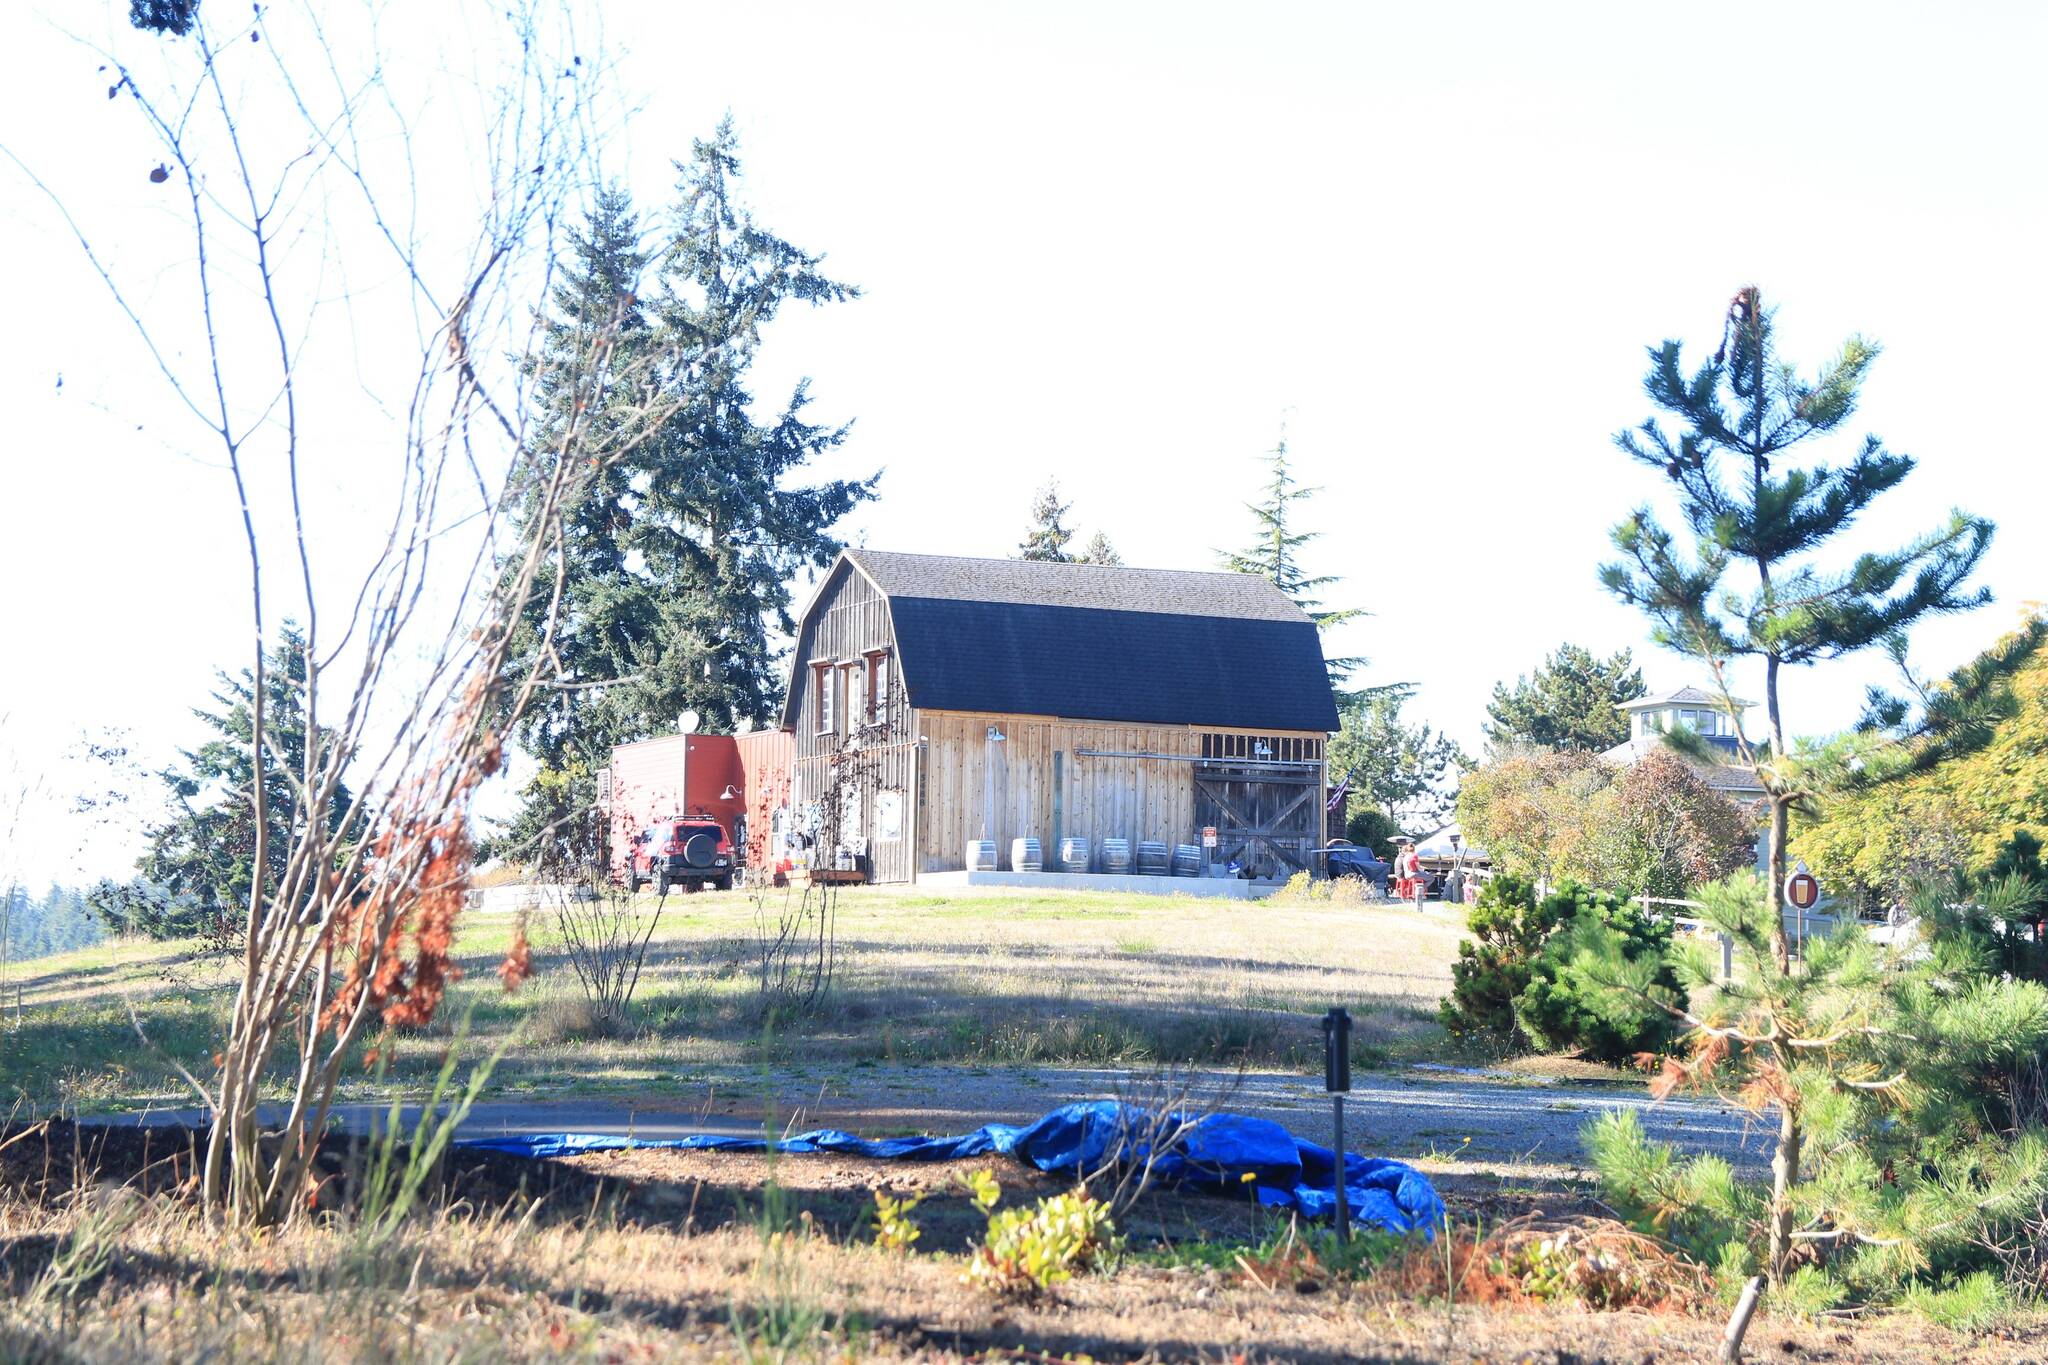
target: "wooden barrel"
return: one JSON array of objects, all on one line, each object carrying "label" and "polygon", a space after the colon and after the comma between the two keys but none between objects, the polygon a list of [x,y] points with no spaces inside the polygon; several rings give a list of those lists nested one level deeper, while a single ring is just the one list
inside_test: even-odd
[{"label": "wooden barrel", "polygon": [[1043,854],[1040,840],[1034,837],[1018,837],[1011,842],[1011,870],[1019,872],[1037,872],[1043,870]]},{"label": "wooden barrel", "polygon": [[1168,845],[1163,842],[1146,840],[1138,844],[1135,853],[1136,871],[1142,875],[1167,875],[1170,869],[1171,854]]},{"label": "wooden barrel", "polygon": [[1090,841],[1084,837],[1067,837],[1060,841],[1059,854],[1061,868],[1068,873],[1087,873],[1090,869]]},{"label": "wooden barrel", "polygon": [[1172,874],[1181,877],[1195,877],[1200,875],[1202,862],[1202,848],[1197,844],[1179,844],[1174,848],[1172,858]]},{"label": "wooden barrel", "polygon": [[965,866],[968,871],[994,871],[998,868],[997,846],[994,840],[969,840],[965,847]]},{"label": "wooden barrel", "polygon": [[1126,873],[1130,870],[1131,854],[1130,841],[1120,838],[1106,838],[1101,841],[1101,869],[1105,874],[1118,875]]}]

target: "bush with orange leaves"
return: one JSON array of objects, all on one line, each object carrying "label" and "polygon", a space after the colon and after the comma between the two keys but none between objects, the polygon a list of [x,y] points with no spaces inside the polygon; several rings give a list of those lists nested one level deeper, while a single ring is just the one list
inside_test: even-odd
[{"label": "bush with orange leaves", "polygon": [[[2011,1110],[1983,1080],[2048,1046],[2048,991],[2000,976],[1969,940],[1922,927],[1900,942],[1879,943],[1855,923],[1805,941],[1805,959],[1780,970],[1772,950],[1769,900],[1753,872],[1704,888],[1702,918],[1735,944],[1734,980],[1716,984],[1717,963],[1701,938],[1673,947],[1670,961],[1693,994],[1686,1008],[1665,1005],[1690,1031],[1651,1084],[1658,1099],[1683,1089],[1716,1094],[1763,1118],[1775,1136],[1769,1180],[1754,1179],[1717,1155],[1682,1157],[1672,1146],[1647,1140],[1633,1112],[1613,1109],[1587,1126],[1587,1142],[1610,1201],[1645,1230],[1668,1239],[1716,1272],[1725,1292],[1761,1272],[1784,1304],[1811,1311],[1848,1302],[1886,1302],[1992,1262],[1987,1233],[2037,1207],[2048,1186],[2048,1140],[2039,1129],[2012,1129]],[[1652,999],[1652,963],[1632,961],[1590,928],[1576,944],[1575,964],[1627,1009]],[[1930,911],[1923,926],[1951,921]]]}]

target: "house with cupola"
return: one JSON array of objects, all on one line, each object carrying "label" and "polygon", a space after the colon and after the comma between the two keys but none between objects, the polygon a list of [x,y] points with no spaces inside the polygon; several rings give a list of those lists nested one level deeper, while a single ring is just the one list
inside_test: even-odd
[{"label": "house with cupola", "polygon": [[1766,795],[1752,770],[1741,761],[1737,736],[1737,722],[1754,703],[1734,698],[1735,713],[1731,715],[1723,698],[1690,685],[1663,694],[1646,696],[1620,706],[1630,721],[1630,738],[1602,753],[1604,759],[1619,764],[1631,763],[1664,744],[1666,735],[1681,729],[1692,731],[1726,759],[1713,764],[1696,764],[1711,787],[1738,801],[1756,800]]}]

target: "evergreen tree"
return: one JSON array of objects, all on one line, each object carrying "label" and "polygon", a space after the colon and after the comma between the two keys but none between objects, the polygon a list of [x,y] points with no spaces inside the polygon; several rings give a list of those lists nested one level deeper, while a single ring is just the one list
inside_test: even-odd
[{"label": "evergreen tree", "polygon": [[1427,831],[1445,823],[1454,807],[1457,778],[1471,767],[1471,761],[1455,741],[1423,723],[1407,723],[1401,715],[1409,695],[1407,688],[1391,687],[1345,698],[1340,709],[1340,729],[1329,742],[1329,768],[1340,782],[1348,782],[1347,818],[1364,811],[1381,811],[1402,828]]},{"label": "evergreen tree", "polygon": [[[1222,566],[1233,572],[1253,574],[1269,579],[1324,631],[1365,613],[1355,609],[1325,609],[1320,594],[1339,581],[1334,575],[1311,576],[1300,563],[1299,550],[1322,534],[1301,529],[1295,506],[1322,490],[1300,485],[1293,476],[1284,436],[1266,458],[1269,472],[1262,501],[1245,505],[1255,521],[1256,535],[1244,550],[1222,552]],[[1368,660],[1358,655],[1325,659],[1333,688],[1338,687]]]},{"label": "evergreen tree", "polygon": [[[1701,919],[1733,944],[1737,970],[1717,986],[1718,958],[1703,935],[1672,945],[1661,961],[1632,955],[1609,930],[1582,922],[1562,974],[1614,1024],[1663,1012],[1688,1027],[1683,1053],[1668,1060],[1652,1092],[1661,1097],[1682,1088],[1712,1089],[1776,1120],[1770,1183],[1761,1189],[1715,1155],[1681,1159],[1669,1145],[1647,1141],[1633,1115],[1621,1110],[1589,1125],[1588,1140],[1610,1201],[1677,1242],[1732,1282],[1758,1272],[1808,1310],[1898,1297],[1915,1275],[1975,1244],[1992,1222],[2034,1210],[2048,1184],[2048,1140],[2014,1114],[2006,1078],[2048,1046],[2048,990],[2002,976],[1958,923],[1995,917],[1997,904],[1954,906],[1943,889],[1921,902],[1921,932],[1910,942],[1881,946],[1852,921],[1809,945],[1804,961],[1788,972],[1773,941],[1781,920],[1753,871],[1703,889]],[[1667,966],[1704,1001],[1685,1005],[1658,977]]]},{"label": "evergreen tree", "polygon": [[[572,513],[562,559],[562,609],[553,665],[561,689],[521,727],[520,741],[542,764],[503,843],[520,853],[564,830],[589,828],[596,779],[614,745],[669,732],[682,712],[694,709],[714,732],[768,718],[780,689],[778,638],[793,632],[791,581],[803,567],[826,568],[843,546],[829,529],[874,491],[875,478],[797,482],[804,468],[842,444],[849,428],[809,422],[809,381],[799,381],[777,412],[757,421],[750,376],[766,329],[786,303],[822,304],[854,299],[859,291],[824,275],[815,256],[764,230],[738,198],[741,171],[736,134],[729,117],[680,164],[677,202],[666,241],[649,253],[628,195],[617,189],[599,195],[574,247],[534,364],[542,371],[543,437],[579,419],[603,425],[608,414],[571,411],[575,390],[546,383],[547,372],[611,332],[618,370],[657,390],[669,406],[658,434],[611,464],[594,496]],[[531,636],[552,604],[554,565],[534,596]]]},{"label": "evergreen tree", "polygon": [[1098,529],[1091,537],[1080,556],[1082,562],[1101,566],[1120,567],[1124,562],[1105,534]]},{"label": "evergreen tree", "polygon": [[1603,661],[1580,646],[1566,642],[1532,674],[1519,677],[1511,690],[1505,683],[1496,684],[1488,710],[1487,739],[1493,747],[1503,750],[1515,746],[1604,750],[1628,739],[1629,723],[1619,706],[1646,695],[1645,682],[1626,648]]},{"label": "evergreen tree", "polygon": [[1071,504],[1060,500],[1056,479],[1051,479],[1036,493],[1030,510],[1031,524],[1020,547],[1020,558],[1031,561],[1060,562],[1076,562],[1065,550],[1074,533],[1063,520],[1071,510]]},{"label": "evergreen tree", "polygon": [[[1623,558],[1600,569],[1607,588],[1651,618],[1657,642],[1705,663],[1720,688],[1724,709],[1737,720],[1739,752],[1769,796],[1772,941],[1781,971],[1788,955],[1781,915],[1789,811],[1809,795],[1790,763],[1780,696],[1781,671],[1888,642],[1899,649],[1910,626],[1930,615],[1965,610],[1988,600],[1988,592],[1963,589],[1993,535],[1991,523],[1954,511],[1944,525],[1899,549],[1861,554],[1843,571],[1824,570],[1808,558],[1911,472],[1914,459],[1888,451],[1871,435],[1845,463],[1799,468],[1786,459],[1793,447],[1836,431],[1850,418],[1877,347],[1856,336],[1813,378],[1805,379],[1775,355],[1773,316],[1752,286],[1731,301],[1719,350],[1688,377],[1682,370],[1679,342],[1653,347],[1645,387],[1651,402],[1680,426],[1675,439],[1653,418],[1615,438],[1624,452],[1672,480],[1693,545],[1688,553],[1645,507],[1617,526],[1613,539]],[[1758,743],[1741,731],[1727,670],[1733,660],[1761,659],[1768,734]],[[1745,594],[1729,578],[1739,565],[1754,579]]]},{"label": "evergreen tree", "polygon": [[[257,849],[253,728],[253,673],[245,668],[237,675],[218,673],[217,710],[195,708],[194,713],[214,735],[158,774],[169,792],[173,813],[167,820],[144,831],[148,846],[138,862],[138,878],[126,885],[103,881],[89,896],[94,909],[111,929],[162,938],[202,935],[232,941],[249,906]],[[294,785],[304,774],[310,727],[304,706],[306,647],[303,632],[289,619],[282,624],[265,672],[265,732],[266,846],[273,851],[291,847],[302,819]],[[330,830],[339,832],[354,799],[344,786],[329,805]],[[278,860],[269,859],[265,895],[277,894]],[[325,745],[332,737],[323,730],[312,741]]]}]

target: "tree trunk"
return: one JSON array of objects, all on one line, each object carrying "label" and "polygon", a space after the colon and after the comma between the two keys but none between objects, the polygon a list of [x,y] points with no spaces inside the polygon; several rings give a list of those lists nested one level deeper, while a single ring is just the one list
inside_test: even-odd
[{"label": "tree trunk", "polygon": [[1783,1285],[1790,1253],[1793,1213],[1790,1197],[1790,1189],[1797,1180],[1803,1140],[1796,1112],[1781,1104],[1780,1130],[1772,1164],[1773,1181],[1770,1209],[1770,1235],[1767,1270],[1773,1288]]},{"label": "tree trunk", "polygon": [[1772,775],[1762,781],[1771,798],[1768,858],[1767,897],[1771,912],[1770,930],[1773,956],[1780,972],[1789,972],[1789,953],[1784,924],[1784,886],[1787,870],[1787,844],[1789,832],[1789,809],[1782,795],[1782,780],[1776,768],[1782,762],[1785,746],[1778,688],[1779,660],[1774,654],[1766,658],[1766,706],[1770,732]]}]

